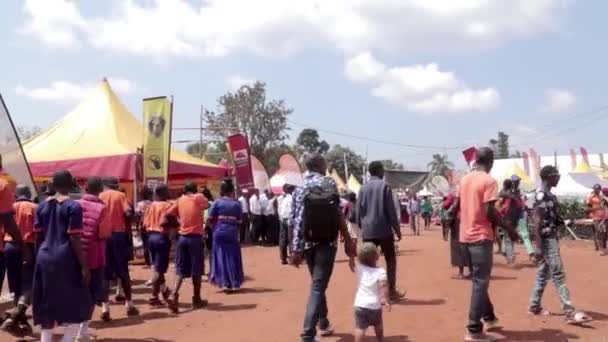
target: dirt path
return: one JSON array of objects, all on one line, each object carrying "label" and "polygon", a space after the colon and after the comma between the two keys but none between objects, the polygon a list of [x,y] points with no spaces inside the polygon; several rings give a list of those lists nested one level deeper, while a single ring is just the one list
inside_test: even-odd
[{"label": "dirt path", "polygon": [[[227,296],[205,283],[204,291],[211,304],[207,309],[196,311],[185,311],[177,317],[169,314],[165,309],[150,310],[145,303],[150,291],[139,285],[136,289],[136,301],[142,310],[142,317],[126,319],[123,306],[113,306],[113,322],[109,324],[92,323],[99,341],[137,342],[142,341],[206,341],[271,342],[298,341],[310,280],[306,270],[279,265],[277,248],[244,248],[245,271],[249,279],[241,293]],[[504,341],[565,341],[608,342],[608,257],[600,257],[593,251],[590,243],[565,243],[562,252],[568,276],[568,283],[575,304],[596,318],[587,328],[568,326],[563,323],[563,317],[533,318],[525,313],[536,270],[527,266],[513,270],[505,267],[504,258],[496,255],[493,280],[491,284],[491,296],[504,329],[496,332],[505,337]],[[392,312],[385,315],[385,330],[388,342],[419,341],[462,341],[470,296],[471,282],[450,279],[455,272],[449,265],[449,244],[441,240],[438,226],[418,237],[407,235],[401,243],[398,262],[398,285],[408,291],[408,301],[394,306]],[[350,272],[343,255],[339,255],[328,293],[330,319],[337,335],[321,341],[352,341],[353,317],[352,310],[355,288],[355,277]],[[553,285],[548,285],[543,306],[558,313],[560,308]],[[133,268],[134,278],[141,284],[148,276],[149,270]],[[182,301],[189,301],[191,290],[187,287],[182,295]],[[0,341],[11,341],[4,336],[0,334]],[[518,249],[523,260],[523,249]]]}]

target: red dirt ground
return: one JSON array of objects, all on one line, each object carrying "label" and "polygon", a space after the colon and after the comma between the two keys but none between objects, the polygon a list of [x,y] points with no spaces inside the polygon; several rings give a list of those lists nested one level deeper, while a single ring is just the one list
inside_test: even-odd
[{"label": "red dirt ground", "polygon": [[[163,309],[150,310],[145,303],[150,291],[140,285],[136,287],[136,302],[143,312],[140,318],[125,318],[123,306],[112,306],[114,322],[107,324],[93,322],[94,333],[100,341],[144,342],[197,341],[273,342],[298,341],[310,280],[305,268],[297,269],[279,264],[277,248],[244,247],[244,267],[249,280],[240,294],[226,295],[205,283],[204,292],[210,303],[208,308],[196,311],[187,310],[175,317]],[[568,276],[568,284],[575,304],[596,319],[586,327],[567,326],[561,316],[542,318],[530,317],[525,313],[536,270],[525,265],[518,269],[506,268],[503,257],[495,255],[495,265],[491,287],[491,296],[504,329],[496,330],[507,341],[563,341],[608,342],[608,257],[599,257],[589,242],[565,242],[561,248]],[[398,262],[398,285],[408,291],[408,300],[393,306],[392,312],[385,314],[385,333],[389,342],[421,341],[462,341],[470,296],[471,282],[451,279],[455,271],[449,265],[449,246],[441,239],[438,226],[418,237],[407,235],[401,243]],[[352,333],[354,323],[352,306],[356,283],[342,253],[338,258],[327,294],[331,321],[336,333],[334,337],[320,339],[329,342],[347,342],[353,340]],[[560,308],[554,288],[550,284],[545,294],[544,307],[557,313]],[[132,272],[139,285],[149,276],[149,270],[133,266]],[[189,286],[183,290],[182,301],[189,301],[191,290]],[[0,334],[0,341],[9,341],[13,339]],[[519,256],[525,260],[523,250],[519,248]]]}]

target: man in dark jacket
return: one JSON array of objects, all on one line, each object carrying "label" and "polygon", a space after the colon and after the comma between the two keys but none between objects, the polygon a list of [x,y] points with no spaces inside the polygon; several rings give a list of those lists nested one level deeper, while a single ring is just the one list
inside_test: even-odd
[{"label": "man in dark jacket", "polygon": [[384,174],[384,168],[382,163],[378,161],[372,161],[368,168],[371,178],[362,188],[358,197],[358,219],[362,234],[362,238],[364,242],[372,242],[381,248],[386,260],[390,295],[393,300],[398,300],[404,297],[404,293],[398,290],[396,286],[396,269],[397,263],[395,250],[394,235],[399,242],[402,236],[400,229],[400,224],[394,204],[392,191],[390,186],[383,180]]}]

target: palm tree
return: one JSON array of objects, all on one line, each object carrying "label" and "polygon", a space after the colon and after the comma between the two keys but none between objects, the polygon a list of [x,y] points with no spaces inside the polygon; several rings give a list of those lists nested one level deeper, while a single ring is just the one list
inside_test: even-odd
[{"label": "palm tree", "polygon": [[432,157],[432,161],[428,163],[428,167],[432,176],[440,176],[447,177],[450,170],[454,168],[454,164],[448,160],[448,156],[446,155],[434,154]]}]

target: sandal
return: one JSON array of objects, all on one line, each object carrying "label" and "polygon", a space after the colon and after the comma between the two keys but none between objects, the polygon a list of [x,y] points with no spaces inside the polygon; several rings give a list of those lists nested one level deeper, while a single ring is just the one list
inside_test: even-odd
[{"label": "sandal", "polygon": [[173,297],[168,299],[167,301],[167,305],[169,309],[172,313],[177,314],[179,313],[179,299],[178,295],[173,295]]}]

